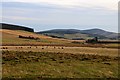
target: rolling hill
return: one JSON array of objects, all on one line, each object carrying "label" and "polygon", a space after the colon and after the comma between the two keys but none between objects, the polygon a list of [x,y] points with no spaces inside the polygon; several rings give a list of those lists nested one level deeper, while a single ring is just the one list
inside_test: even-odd
[{"label": "rolling hill", "polygon": [[[51,38],[51,37],[38,34],[31,32],[19,30],[12,30],[4,29],[0,29],[0,33],[2,33],[2,37],[1,35],[0,38],[2,38],[2,45],[12,45],[10,46],[14,45],[12,46],[17,45],[21,45],[22,46],[23,45],[25,46],[30,45],[34,45],[32,46],[37,45],[60,45],[72,43],[68,40],[67,40],[56,38]],[[38,40],[32,39],[19,38],[19,35],[29,37],[29,36],[37,38],[40,38]]]},{"label": "rolling hill", "polygon": [[[12,30],[8,28],[9,29],[5,29],[1,28],[0,30],[0,34],[2,34],[2,36],[0,36],[0,39],[2,39],[2,45],[5,46],[65,46],[74,47],[72,46],[77,47],[87,47],[85,46],[89,47],[87,46],[92,47],[96,47],[94,46],[99,47],[108,47],[106,46],[110,47],[115,48],[117,47],[115,43],[115,46],[111,45],[107,45],[107,46],[106,45],[98,44],[93,45],[89,44],[84,44],[85,40],[80,40],[78,39],[92,38],[88,36],[90,35],[80,32],[82,33],[78,32],[81,30],[70,29],[66,31],[67,30],[60,29],[62,30],[56,29],[58,30],[53,30],[52,33],[50,30],[49,35],[50,33],[51,32],[51,35],[57,35],[52,37],[49,36],[42,35],[44,34],[42,33],[36,34],[35,32],[31,32],[19,29],[14,29]],[[73,37],[74,38],[71,38],[75,40],[63,39],[64,37],[65,35],[65,37],[69,38]],[[37,39],[28,39],[28,37],[31,37],[38,38],[40,39],[35,40]],[[27,38],[21,38],[19,37],[20,35],[23,36],[27,37]],[[57,36],[63,36],[63,37],[53,38],[54,37],[56,37]],[[78,41],[76,41],[77,38]]]},{"label": "rolling hill", "polygon": [[0,29],[4,29],[15,30],[21,30],[30,32],[34,32],[34,29],[22,26],[10,24],[2,23],[0,23]]},{"label": "rolling hill", "polygon": [[[7,35],[12,34],[17,32],[18,33],[20,34],[14,34],[18,36],[17,37],[20,35],[23,34],[25,34],[21,36],[24,36],[26,34],[29,36],[31,35],[28,35],[32,33],[33,35],[31,36],[36,36],[37,34],[37,37],[42,38],[40,37],[38,36],[43,36],[47,38],[49,37],[50,38],[54,41],[53,39],[57,38],[58,42],[60,38],[63,39],[79,40],[84,40],[92,38],[97,37],[100,39],[111,39],[115,40],[116,39],[120,39],[120,35],[119,37],[117,33],[115,33],[106,31],[101,29],[96,29],[98,28],[94,29],[83,30],[71,29],[57,29],[45,31],[39,32],[34,32],[34,29],[22,26],[10,24],[2,23],[0,23],[0,27],[1,27],[0,29],[4,30],[6,31],[1,31],[3,32],[1,33],[5,32],[3,35],[7,33]],[[9,30],[10,31],[7,31],[5,30]],[[9,33],[10,32],[12,33]]]},{"label": "rolling hill", "polygon": [[70,29],[56,29],[52,30],[45,31],[39,32],[36,33],[41,34],[42,34],[53,37],[59,37],[57,38],[61,37],[60,38],[75,39],[77,40],[78,38],[78,40],[82,39],[86,39],[95,37],[99,37],[99,39],[118,39],[118,34],[116,33],[110,32],[100,29],[94,29],[84,30]]},{"label": "rolling hill", "polygon": [[[39,34],[36,34],[33,29],[26,27],[16,25],[10,24],[8,24],[0,23],[0,34],[2,34],[2,36],[0,36],[0,39],[2,39],[2,45],[12,45],[10,46],[15,45],[62,45],[63,43],[65,44],[70,43],[70,41],[62,39],[52,38],[51,37]],[[40,38],[37,40],[33,39],[21,38],[19,36],[31,37],[36,38]]]}]

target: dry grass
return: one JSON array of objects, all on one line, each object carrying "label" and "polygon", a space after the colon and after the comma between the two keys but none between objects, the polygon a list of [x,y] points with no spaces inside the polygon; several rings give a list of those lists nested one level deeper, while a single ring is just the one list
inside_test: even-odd
[{"label": "dry grass", "polygon": [[38,80],[42,78],[117,78],[118,76],[118,57],[101,56],[97,55],[76,54],[73,54],[57,53],[58,54],[52,53],[39,52],[35,52],[29,51],[31,52],[17,51],[3,51],[3,78],[9,79],[13,78],[17,80],[18,79],[38,79]]},{"label": "dry grass", "polygon": [[[13,46],[18,45],[16,46],[20,45],[19,46],[21,45],[22,46],[26,45],[24,46],[34,45],[39,46],[43,45],[48,46],[46,45],[53,46],[60,46],[75,47],[95,47],[110,48],[120,48],[120,46],[117,44],[86,44],[84,40],[77,40],[79,41],[73,40],[69,40],[63,39],[53,38],[46,36],[40,35],[33,33],[24,31],[12,30],[0,30],[1,33],[2,31],[2,45],[7,46],[7,45],[11,46],[9,45]],[[31,36],[40,38],[40,40],[36,40],[24,39],[18,38],[19,35],[27,36]],[[74,42],[79,42],[77,43],[72,43]]]},{"label": "dry grass", "polygon": [[[64,43],[68,43],[67,40],[61,39],[61,40],[59,39],[55,39],[50,37],[37,34],[30,32],[23,31],[13,30],[0,30],[1,33],[2,31],[2,43],[3,45],[8,44],[8,45],[11,44],[17,45],[26,44],[30,44],[28,45],[33,44],[55,44]],[[22,39],[18,38],[19,35],[27,36],[31,36],[40,38],[42,40],[36,40]]]},{"label": "dry grass", "polygon": [[[98,48],[84,47],[69,47],[55,46],[2,46],[2,48],[5,47],[7,47],[7,49],[3,49],[3,50],[16,51],[26,51],[41,52],[53,52],[58,53],[56,52],[65,53],[80,54],[95,54],[99,55],[114,56],[118,56],[118,49],[104,48]],[[29,48],[30,47],[32,48]]]},{"label": "dry grass", "polygon": [[[80,43],[73,43],[72,44],[73,40],[69,40],[53,38],[29,32],[22,31],[4,30],[0,30],[3,34],[2,39],[3,45],[7,45],[5,46],[0,46],[0,47],[3,51],[3,78],[5,79],[11,78],[15,78],[16,80],[20,78],[23,79],[33,79],[38,78],[36,79],[43,78],[89,78],[87,77],[92,78],[117,78],[118,72],[118,49],[117,49],[119,45],[115,44],[85,44],[84,41],[77,41]],[[38,37],[42,40],[39,41],[26,39],[22,39],[18,38],[18,35],[31,36]]]}]

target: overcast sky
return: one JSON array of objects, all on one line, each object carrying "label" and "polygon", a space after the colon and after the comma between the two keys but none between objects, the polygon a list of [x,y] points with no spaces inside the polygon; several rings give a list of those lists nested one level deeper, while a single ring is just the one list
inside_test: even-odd
[{"label": "overcast sky", "polygon": [[35,31],[40,31],[54,29],[78,29],[82,30],[85,29],[98,28],[103,29],[108,31],[117,32],[118,30],[118,1],[120,0],[3,0],[2,7],[2,16],[0,16],[1,19],[2,17],[2,22],[9,23],[10,23],[27,26],[35,29]]}]

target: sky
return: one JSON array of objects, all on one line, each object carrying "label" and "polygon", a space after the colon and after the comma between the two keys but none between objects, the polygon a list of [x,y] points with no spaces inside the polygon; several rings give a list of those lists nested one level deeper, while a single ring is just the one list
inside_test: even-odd
[{"label": "sky", "polygon": [[2,12],[0,12],[0,18],[2,18],[2,22],[26,26],[34,29],[36,32],[41,31],[53,29],[77,29],[82,30],[86,29],[99,28],[108,31],[114,32],[118,32],[118,1],[120,0],[3,0],[1,4],[2,4]]}]

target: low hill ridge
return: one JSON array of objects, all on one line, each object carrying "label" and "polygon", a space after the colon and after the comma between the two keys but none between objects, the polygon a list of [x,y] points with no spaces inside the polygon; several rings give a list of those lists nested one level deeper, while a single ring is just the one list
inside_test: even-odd
[{"label": "low hill ridge", "polygon": [[34,29],[22,26],[10,24],[2,23],[0,23],[0,29],[4,29],[15,30],[22,30],[30,32],[34,32]]},{"label": "low hill ridge", "polygon": [[84,30],[70,29],[55,29],[46,31],[38,32],[38,34],[44,34],[50,36],[48,35],[52,36],[50,35],[54,36],[66,38],[70,39],[77,38],[77,39],[80,38],[84,38],[84,39],[92,37],[99,37],[101,39],[118,39],[119,38],[118,33],[110,32],[100,29],[96,28],[92,29]]}]

